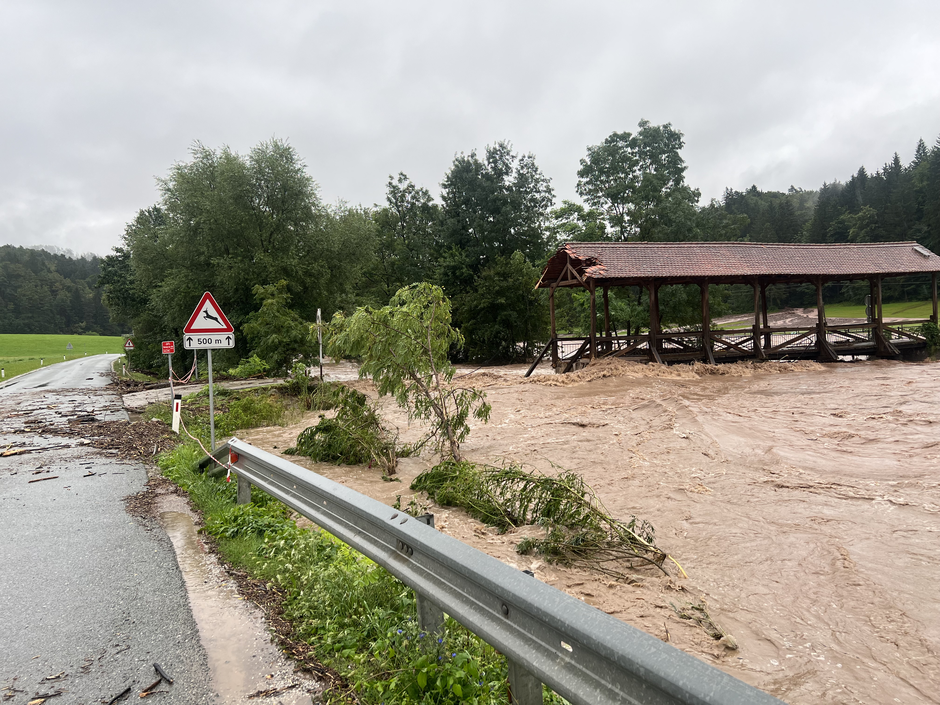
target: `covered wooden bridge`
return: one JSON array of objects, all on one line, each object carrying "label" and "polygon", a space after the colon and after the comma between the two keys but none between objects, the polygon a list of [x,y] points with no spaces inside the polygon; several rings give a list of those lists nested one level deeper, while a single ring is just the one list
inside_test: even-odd
[{"label": "covered wooden bridge", "polygon": [[[733,242],[634,243],[574,242],[566,244],[548,261],[537,287],[549,288],[551,338],[537,361],[550,351],[555,371],[568,372],[579,362],[609,356],[662,362],[700,360],[710,362],[745,359],[815,359],[832,362],[845,355],[874,355],[891,357],[926,346],[919,327],[928,320],[908,320],[902,325],[884,323],[882,308],[882,282],[886,278],[929,274],[932,282],[932,323],[938,320],[937,276],[940,271],[940,256],[914,242],[859,244],[776,244]],[[768,324],[767,286],[781,283],[808,283],[816,286],[818,319],[814,326],[774,328]],[[867,280],[870,284],[872,314],[868,322],[849,325],[828,325],[823,300],[823,285],[829,282]],[[748,329],[724,330],[711,328],[708,288],[710,284],[745,284],[753,287],[753,325]],[[662,330],[658,292],[663,285],[696,284],[701,290],[701,328],[697,330]],[[608,294],[611,287],[640,287],[649,292],[649,331],[622,336],[611,330]],[[581,287],[590,293],[591,327],[589,336],[560,336],[556,330],[555,291],[560,287]],[[603,331],[598,330],[598,292],[603,310]]]}]

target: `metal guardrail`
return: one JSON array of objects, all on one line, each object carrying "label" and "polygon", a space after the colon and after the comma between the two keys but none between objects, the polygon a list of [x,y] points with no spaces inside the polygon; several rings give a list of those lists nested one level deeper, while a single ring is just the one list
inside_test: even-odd
[{"label": "metal guardrail", "polygon": [[576,705],[636,704],[767,705],[781,701],[502,562],[432,528],[413,517],[265,451],[234,438],[211,454],[223,463],[228,460],[238,479],[238,502],[249,502],[252,485],[270,494],[388,570],[417,593],[420,626],[430,633],[443,629],[445,612],[507,656],[513,704],[530,705],[542,702],[542,682]]}]

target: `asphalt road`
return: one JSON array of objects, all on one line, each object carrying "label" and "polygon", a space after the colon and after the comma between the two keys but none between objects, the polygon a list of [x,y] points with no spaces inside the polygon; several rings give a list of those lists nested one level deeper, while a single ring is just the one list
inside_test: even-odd
[{"label": "asphalt road", "polygon": [[157,679],[153,664],[158,661],[175,683],[160,685],[159,703],[197,704],[214,702],[205,652],[201,644],[172,545],[162,529],[126,514],[123,498],[143,490],[147,477],[146,468],[82,445],[75,438],[19,432],[33,424],[62,425],[77,414],[107,421],[124,415],[119,398],[106,390],[108,367],[117,354],[62,362],[9,381],[0,388],[0,453],[9,448],[55,448],[0,458],[0,700],[6,705],[24,705],[35,698],[62,691],[49,705],[106,703],[130,686],[131,692],[116,702],[139,702],[139,693]]}]

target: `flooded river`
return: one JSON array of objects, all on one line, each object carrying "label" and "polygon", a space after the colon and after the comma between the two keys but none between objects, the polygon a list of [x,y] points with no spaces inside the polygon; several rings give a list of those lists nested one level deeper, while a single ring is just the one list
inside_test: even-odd
[{"label": "flooded river", "polygon": [[[877,361],[823,366],[816,363],[670,367],[609,363],[566,376],[544,375],[523,380],[516,369],[489,370],[469,377],[485,389],[493,408],[491,423],[475,427],[463,449],[469,459],[493,464],[511,460],[550,474],[564,468],[582,474],[614,516],[647,518],[657,529],[657,543],[680,563],[689,577],[639,571],[634,585],[550,565],[513,551],[518,536],[497,534],[455,511],[433,506],[438,528],[518,567],[534,569],[538,577],[791,703],[940,703],[940,554],[940,365]],[[306,463],[310,468],[391,504],[399,494],[407,503],[411,478],[434,462],[431,457],[402,460],[399,483],[382,482],[375,470]],[[678,617],[675,608],[701,604],[740,647],[732,650],[707,636],[702,628]],[[290,446],[299,431],[315,421],[315,415],[294,427],[246,432],[243,439],[276,452]],[[384,407],[406,441],[418,432],[392,404]]]}]

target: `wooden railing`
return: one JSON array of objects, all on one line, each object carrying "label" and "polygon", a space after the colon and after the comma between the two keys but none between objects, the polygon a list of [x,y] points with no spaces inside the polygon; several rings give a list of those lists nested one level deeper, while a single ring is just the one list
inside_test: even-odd
[{"label": "wooden railing", "polygon": [[[662,332],[654,336],[648,333],[629,335],[597,336],[597,356],[671,360],[764,358],[777,359],[814,357],[823,350],[822,359],[834,359],[832,355],[898,354],[899,349],[919,347],[927,343],[919,328],[930,320],[924,319],[881,325],[882,337],[878,335],[878,323],[868,323],[825,326],[825,341],[820,345],[817,326],[779,328],[755,326],[749,329],[712,329],[707,335],[711,348],[711,356],[705,349],[705,333],[700,330]],[[563,371],[570,371],[578,361],[591,359],[590,338],[585,336],[557,337],[554,342],[557,358]]]}]

